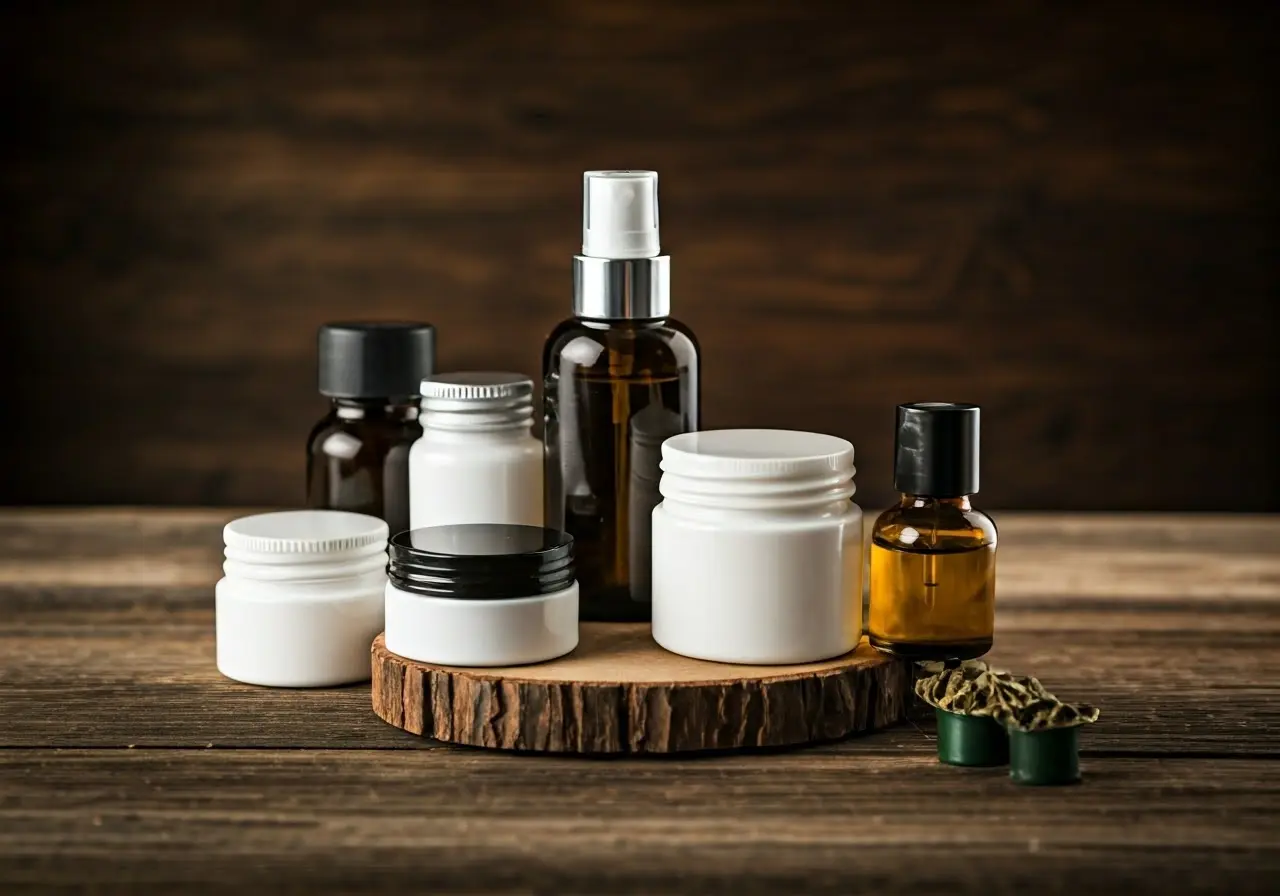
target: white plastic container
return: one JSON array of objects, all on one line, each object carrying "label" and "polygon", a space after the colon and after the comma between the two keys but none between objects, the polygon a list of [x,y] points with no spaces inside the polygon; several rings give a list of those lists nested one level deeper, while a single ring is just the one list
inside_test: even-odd
[{"label": "white plastic container", "polygon": [[472,524],[421,529],[396,534],[390,542],[385,611],[385,644],[389,651],[419,662],[459,666],[508,666],[542,662],[571,652],[578,644],[578,587],[575,577],[572,536],[540,527],[486,524]]},{"label": "white plastic container", "polygon": [[473,523],[487,523],[543,526],[543,450],[541,442],[532,435],[533,411],[533,382],[521,374],[477,372],[441,375],[422,380],[422,437],[411,446],[409,459],[410,529]]},{"label": "white plastic container", "polygon": [[382,629],[388,524],[369,515],[330,510],[305,510],[261,514],[235,520],[224,527],[225,575],[216,585],[216,650],[218,670],[225,676],[246,683],[278,687],[323,687],[367,680],[371,677],[370,644]]},{"label": "white plastic container", "polygon": [[840,656],[856,648],[861,635],[863,555],[862,511],[853,501],[854,448],[848,441],[823,434],[777,430],[725,430],[680,434],[663,443],[660,491],[664,500],[653,512],[653,635],[662,647],[685,656],[730,663],[761,664],[807,663]]}]

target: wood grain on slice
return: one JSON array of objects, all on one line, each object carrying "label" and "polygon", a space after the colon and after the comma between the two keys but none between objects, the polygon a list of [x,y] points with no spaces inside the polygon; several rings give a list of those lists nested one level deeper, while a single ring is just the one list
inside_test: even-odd
[{"label": "wood grain on slice", "polygon": [[[433,743],[383,724],[371,711],[369,685],[303,691],[255,687],[223,679],[214,666],[212,596],[171,590],[167,604],[154,592],[111,589],[91,593],[30,591],[13,601],[14,589],[0,588],[0,716],[0,747],[228,747],[420,749]],[[1066,596],[1057,610],[1002,610],[991,662],[1038,675],[1064,698],[1094,701],[1103,707],[1103,719],[1089,730],[1084,751],[1131,751],[1147,755],[1280,754],[1280,656],[1275,609],[1202,602],[1147,613],[1090,601],[1077,606]],[[932,752],[932,715],[921,719],[921,730],[905,724],[847,742],[857,752]]]},{"label": "wood grain on slice", "polygon": [[493,669],[475,669],[418,663],[389,652],[381,635],[372,644],[372,703],[378,716],[396,727],[449,742],[490,748],[577,753],[664,753],[783,746],[835,740],[851,734],[878,729],[902,720],[911,701],[911,667],[882,655],[863,643],[851,654],[821,663],[787,666],[756,666],[721,664],[688,658],[665,651],[652,640],[648,625],[584,623],[578,648],[566,658],[538,665]]}]

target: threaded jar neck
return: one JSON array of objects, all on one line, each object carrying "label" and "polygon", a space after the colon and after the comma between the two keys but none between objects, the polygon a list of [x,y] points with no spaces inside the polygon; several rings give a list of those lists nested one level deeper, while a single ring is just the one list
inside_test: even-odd
[{"label": "threaded jar neck", "polygon": [[375,574],[384,575],[387,563],[386,550],[378,550],[366,556],[341,560],[310,559],[286,564],[271,562],[262,562],[262,557],[248,557],[234,556],[229,550],[223,565],[224,574],[231,579],[276,583],[335,582],[357,579]]},{"label": "threaded jar neck", "polygon": [[677,435],[667,440],[662,447],[662,477],[659,488],[670,512],[693,513],[705,510],[823,517],[843,512],[855,490],[854,481],[853,446],[845,440],[821,434],[775,430],[726,430]]}]

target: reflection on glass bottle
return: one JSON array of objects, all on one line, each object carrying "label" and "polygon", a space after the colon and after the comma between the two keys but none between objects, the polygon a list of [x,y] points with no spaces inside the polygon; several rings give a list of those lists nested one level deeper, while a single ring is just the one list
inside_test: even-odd
[{"label": "reflection on glass bottle", "polygon": [[665,406],[655,387],[645,408],[632,416],[630,423],[630,479],[627,501],[629,521],[629,546],[630,592],[632,601],[651,602],[651,550],[653,509],[662,501],[659,489],[661,474],[661,445],[669,437],[686,430],[681,415]]},{"label": "reflection on glass bottle", "polygon": [[307,469],[307,507],[350,511],[381,517],[395,533],[409,528],[408,479],[409,448],[421,435],[417,401],[392,404],[335,399],[334,409],[314,427],[308,442]]}]

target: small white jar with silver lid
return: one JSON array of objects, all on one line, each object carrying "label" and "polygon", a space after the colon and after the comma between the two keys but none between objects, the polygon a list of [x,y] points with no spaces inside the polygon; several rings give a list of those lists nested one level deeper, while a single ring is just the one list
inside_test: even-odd
[{"label": "small white jar with silver lid", "polygon": [[385,645],[390,652],[419,662],[472,667],[521,665],[545,661],[567,654],[577,646],[579,591],[575,575],[572,537],[566,533],[540,527],[493,524],[469,524],[418,529],[397,534],[390,540],[385,610]]},{"label": "small white jar with silver lid", "polygon": [[780,664],[815,662],[855,650],[861,635],[863,558],[862,511],[853,501],[854,447],[846,440],[823,434],[777,430],[720,430],[675,435],[663,443],[660,491],[664,501],[653,512],[653,635],[661,647],[686,656],[729,663]]},{"label": "small white jar with silver lid", "polygon": [[533,435],[533,382],[527,377],[516,373],[472,372],[440,375],[422,380],[421,423],[424,434],[411,446],[409,458],[410,529],[459,524],[486,523],[543,526],[543,447]]},{"label": "small white jar with silver lid", "polygon": [[231,521],[224,528],[225,555],[224,576],[216,585],[216,653],[218,670],[225,676],[245,683],[278,687],[324,687],[368,680],[371,676],[370,645],[382,628],[388,525],[382,520],[368,515],[332,510],[302,510],[260,514]]}]

